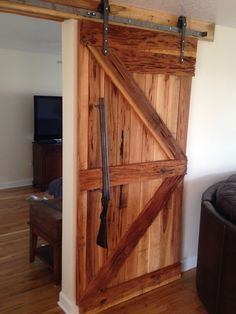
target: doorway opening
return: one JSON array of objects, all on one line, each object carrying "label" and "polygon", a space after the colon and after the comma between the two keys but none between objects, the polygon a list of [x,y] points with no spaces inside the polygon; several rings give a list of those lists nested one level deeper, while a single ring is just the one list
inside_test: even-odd
[{"label": "doorway opening", "polygon": [[[0,312],[19,313],[19,312],[30,313],[38,312],[44,313],[55,308],[55,313],[60,313],[57,303],[60,289],[59,281],[55,282],[55,277],[50,265],[38,258],[41,255],[35,252],[35,259],[30,254],[30,234],[32,234],[30,209],[38,206],[43,198],[44,204],[49,198],[49,202],[54,202],[55,197],[62,198],[62,189],[58,190],[58,184],[56,195],[48,193],[49,184],[55,179],[62,177],[62,130],[59,125],[63,123],[61,109],[62,93],[61,23],[5,13],[0,13],[0,63],[1,67],[0,82],[0,140],[1,146],[0,169],[0,238],[1,256],[0,260],[1,278],[0,290],[1,294]],[[49,259],[53,256],[49,240],[42,229],[38,234],[37,248],[44,248],[44,255],[50,254]],[[44,135],[43,139],[37,139],[38,132]],[[44,215],[42,222],[45,226],[47,219]],[[49,211],[54,209],[49,206]],[[49,254],[45,248],[49,249]]]}]

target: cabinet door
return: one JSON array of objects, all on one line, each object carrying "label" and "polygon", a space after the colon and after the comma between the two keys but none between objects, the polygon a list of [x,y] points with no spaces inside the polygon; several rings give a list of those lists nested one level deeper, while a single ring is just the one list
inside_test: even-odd
[{"label": "cabinet door", "polygon": [[48,185],[51,181],[57,178],[62,176],[62,146],[60,145],[54,144],[52,145],[47,145],[49,146],[45,149],[45,153],[44,164],[45,162],[44,171],[44,185]]},{"label": "cabinet door", "polygon": [[43,191],[47,189],[50,182],[53,180],[62,176],[62,144],[44,144],[34,143],[33,146],[33,187],[39,188]]}]

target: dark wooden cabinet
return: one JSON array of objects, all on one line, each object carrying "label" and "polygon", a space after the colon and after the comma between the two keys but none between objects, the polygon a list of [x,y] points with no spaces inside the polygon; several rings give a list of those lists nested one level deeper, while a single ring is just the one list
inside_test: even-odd
[{"label": "dark wooden cabinet", "polygon": [[41,191],[45,191],[48,187],[48,185],[52,180],[62,176],[62,143],[55,143],[51,144],[47,143],[38,143],[34,142],[33,145],[33,186],[40,189]]}]

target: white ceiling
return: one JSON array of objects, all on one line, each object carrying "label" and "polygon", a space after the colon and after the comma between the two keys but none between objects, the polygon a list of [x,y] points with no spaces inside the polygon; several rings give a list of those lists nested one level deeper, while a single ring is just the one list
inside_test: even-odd
[{"label": "white ceiling", "polygon": [[[37,19],[9,14],[4,13],[0,13],[0,49],[11,49],[35,52],[61,55],[61,24],[57,22]],[[209,21],[222,25],[236,28],[236,0],[115,0],[115,2],[124,3],[143,8],[167,12],[178,15],[184,15],[188,17]]]},{"label": "white ceiling", "polygon": [[130,5],[144,8],[153,10],[157,10],[177,15],[184,15],[188,17],[208,21],[217,24],[236,28],[236,0],[115,0],[115,1],[123,4],[125,3]]}]

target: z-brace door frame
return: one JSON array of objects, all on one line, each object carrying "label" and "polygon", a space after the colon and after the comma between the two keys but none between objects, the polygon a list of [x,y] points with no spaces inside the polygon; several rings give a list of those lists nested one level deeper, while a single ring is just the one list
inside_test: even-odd
[{"label": "z-brace door frame", "polygon": [[[180,264],[173,265],[142,277],[130,281],[113,288],[108,288],[110,281],[114,278],[141,238],[167,203],[172,193],[178,188],[178,194],[182,194],[182,181],[186,171],[187,158],[184,152],[186,143],[186,130],[188,118],[188,108],[191,83],[186,90],[187,96],[181,95],[185,108],[180,108],[179,133],[176,140],[157,113],[143,92],[116,53],[116,49],[110,48],[107,57],[102,52],[99,32],[92,22],[84,22],[80,24],[79,67],[79,143],[80,180],[78,206],[78,246],[77,293],[78,303],[84,311],[100,310],[118,302],[119,292],[123,299],[129,294],[133,296],[149,290],[165,282],[178,278],[180,273]],[[163,178],[162,183],[151,199],[120,240],[115,250],[109,256],[102,268],[86,287],[85,271],[86,259],[85,245],[87,196],[87,191],[101,189],[102,183],[102,176],[101,169],[88,169],[88,152],[85,148],[88,144],[88,137],[84,134],[88,134],[88,107],[88,71],[89,53],[99,65],[141,120],[149,132],[157,141],[170,160],[158,161],[141,164],[132,164],[110,167],[110,180],[111,186],[117,186],[123,184],[127,184],[137,181],[146,181],[152,179]],[[192,77],[195,67],[185,75]],[[176,73],[181,70],[184,75],[184,64],[181,69],[175,69]],[[166,71],[173,71],[167,66]],[[175,61],[179,63],[178,56]]]}]

